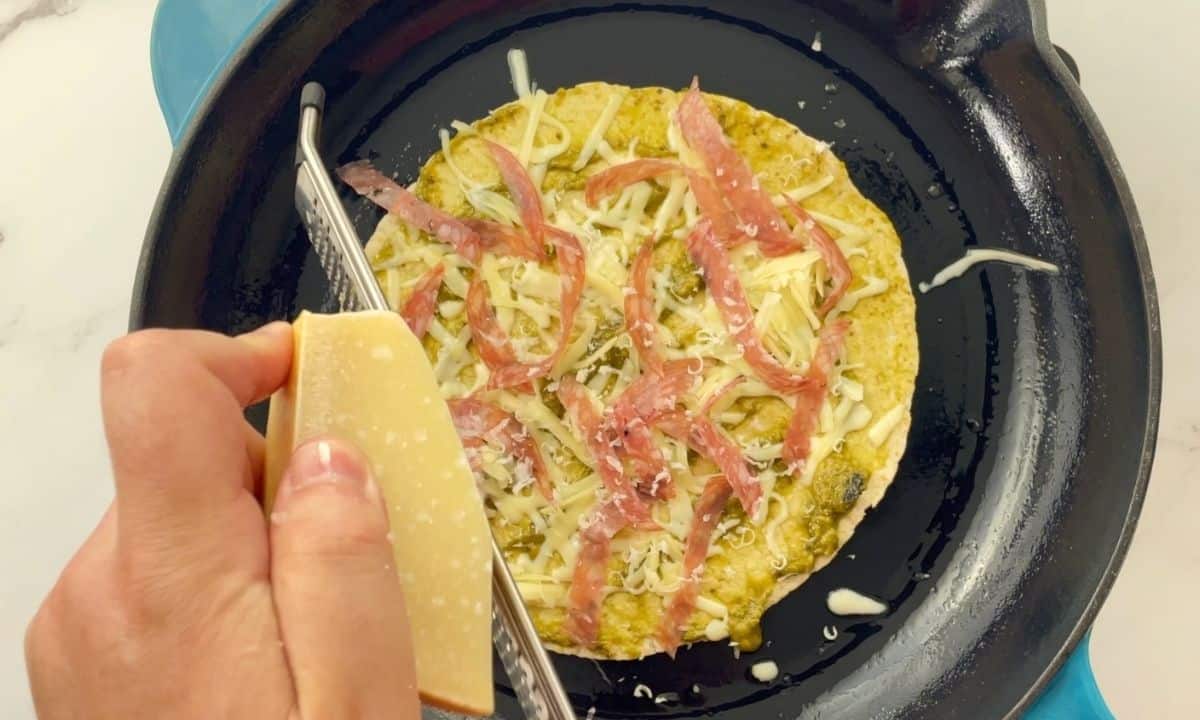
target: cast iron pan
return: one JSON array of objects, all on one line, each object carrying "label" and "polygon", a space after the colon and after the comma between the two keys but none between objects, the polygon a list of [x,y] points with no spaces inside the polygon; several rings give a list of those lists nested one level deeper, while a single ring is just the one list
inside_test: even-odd
[{"label": "cast iron pan", "polygon": [[[296,102],[303,80],[319,80],[329,91],[326,152],[332,162],[367,157],[408,181],[437,146],[435,130],[455,119],[474,119],[512,98],[504,56],[510,46],[526,49],[539,87],[554,88],[588,80],[683,87],[698,73],[706,90],[741,98],[835,144],[857,184],[896,223],[913,280],[926,279],[974,245],[1010,248],[1056,262],[1064,271],[1055,277],[992,264],[917,299],[921,360],[909,446],[892,489],[833,563],[765,616],[763,650],[736,660],[726,644],[697,644],[673,662],[659,655],[636,663],[598,663],[562,657],[557,666],[581,715],[593,705],[599,717],[689,717],[715,713],[737,718],[1003,718],[1027,706],[1085,633],[1120,564],[1141,505],[1151,461],[1160,386],[1158,319],[1146,249],[1130,194],[1098,124],[1044,32],[1044,10],[1037,0],[607,3],[452,1],[430,3],[281,0],[220,75],[180,143],[149,229],[132,310],[131,326],[196,326],[235,332],[306,309],[332,309],[325,282],[292,206]],[[826,592],[842,585],[885,599],[893,610],[877,620],[836,619],[823,607]],[[364,239],[380,213],[348,192],[343,195]],[[749,679],[748,666],[762,658],[777,661],[782,676],[768,686]],[[679,700],[660,704],[632,696],[639,682]],[[499,674],[499,713],[520,716]],[[822,639],[824,624],[840,628],[835,642]]]}]

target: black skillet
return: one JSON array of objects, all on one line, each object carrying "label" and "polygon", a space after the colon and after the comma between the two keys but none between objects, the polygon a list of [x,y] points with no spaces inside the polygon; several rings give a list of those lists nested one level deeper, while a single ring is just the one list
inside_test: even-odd
[{"label": "black skillet", "polygon": [[[588,80],[682,87],[697,73],[707,90],[744,99],[832,142],[862,190],[889,214],[901,235],[913,282],[929,277],[972,245],[1009,248],[1053,261],[1063,269],[1056,277],[993,264],[917,298],[921,359],[910,443],[894,485],[835,561],[765,616],[766,648],[737,660],[725,644],[701,644],[669,659],[604,664],[558,657],[559,670],[581,715],[592,706],[600,717],[725,715],[748,718],[999,718],[1026,710],[1084,636],[1115,576],[1135,526],[1151,463],[1160,389],[1160,349],[1157,307],[1144,237],[1120,169],[1070,70],[1048,42],[1041,0],[857,0],[618,3],[452,1],[425,3],[310,0],[163,0],[153,45],[158,92],[178,147],[149,228],[132,307],[131,326],[197,326],[232,332],[333,304],[292,206],[296,102],[303,80],[321,80],[330,93],[325,152],[338,162],[366,156],[407,180],[437,147],[435,130],[455,119],[473,119],[513,97],[503,56],[510,46],[527,50],[538,85],[549,89]],[[826,591],[845,585],[887,600],[891,613],[870,621],[837,620],[823,607]],[[346,200],[364,238],[378,220],[378,211],[346,192]],[[782,675],[768,686],[749,679],[747,668],[761,658],[775,660]],[[632,695],[639,682],[679,700],[660,704]],[[498,683],[500,714],[518,717],[510,689]],[[1055,705],[1041,716],[1098,717],[1081,708]],[[823,640],[824,625],[839,627],[837,640]]]}]

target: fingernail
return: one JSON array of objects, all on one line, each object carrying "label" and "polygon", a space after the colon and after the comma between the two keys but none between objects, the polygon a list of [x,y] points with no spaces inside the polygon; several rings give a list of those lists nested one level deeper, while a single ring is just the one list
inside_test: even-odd
[{"label": "fingernail", "polygon": [[362,453],[351,445],[332,437],[321,437],[307,441],[296,448],[281,481],[275,504],[280,511],[293,494],[305,488],[317,485],[330,485],[341,491],[356,494],[382,506],[378,488],[372,476],[368,461]]}]

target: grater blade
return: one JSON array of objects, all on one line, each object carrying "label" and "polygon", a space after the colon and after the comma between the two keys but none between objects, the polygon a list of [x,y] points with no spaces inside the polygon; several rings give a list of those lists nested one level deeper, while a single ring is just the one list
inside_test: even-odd
[{"label": "grater blade", "polygon": [[[324,89],[316,82],[304,86],[301,98],[300,134],[297,146],[297,178],[295,202],[319,261],[329,280],[330,288],[342,311],[371,310],[389,310],[388,304],[376,280],[357,236],[319,153],[318,141],[325,98]],[[573,710],[548,656],[537,635],[501,551],[492,538],[493,588],[492,626],[494,647],[508,676],[525,716],[531,720],[575,720]],[[455,718],[462,716],[438,712],[437,716]]]}]

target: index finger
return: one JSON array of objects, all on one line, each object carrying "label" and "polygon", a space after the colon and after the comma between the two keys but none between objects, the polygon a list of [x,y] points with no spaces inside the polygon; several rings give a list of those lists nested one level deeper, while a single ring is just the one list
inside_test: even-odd
[{"label": "index finger", "polygon": [[291,328],[285,323],[276,323],[236,338],[201,331],[154,330],[135,333],[112,343],[102,359],[101,388],[102,409],[116,486],[120,534],[124,540],[135,539],[137,547],[210,548],[230,535],[231,524],[253,507],[253,499],[245,490],[253,470],[247,449],[243,407],[270,394],[286,381],[291,359]]}]

